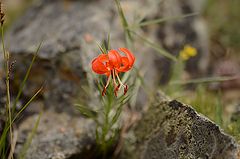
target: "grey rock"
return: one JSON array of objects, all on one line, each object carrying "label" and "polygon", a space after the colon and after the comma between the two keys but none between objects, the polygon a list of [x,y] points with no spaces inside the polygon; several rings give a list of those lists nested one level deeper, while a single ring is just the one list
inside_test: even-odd
[{"label": "grey rock", "polygon": [[174,159],[178,158],[191,159],[199,158],[204,159],[204,158],[219,159],[237,159],[239,151],[239,146],[234,139],[226,134],[215,124],[208,119],[203,116],[198,114],[195,110],[189,106],[179,102],[175,100],[164,99],[161,94],[161,99],[157,97],[156,103],[154,103],[144,115],[142,120],[137,125],[135,131],[137,142],[135,151],[137,154],[134,158],[143,159]]},{"label": "grey rock", "polygon": [[[86,149],[90,149],[94,142],[94,132],[95,124],[90,120],[77,117],[72,117],[65,113],[59,113],[48,111],[44,112],[40,119],[40,122],[36,133],[34,134],[32,142],[30,146],[27,150],[26,159],[65,159],[83,153]],[[19,155],[23,147],[23,145],[27,140],[28,134],[30,134],[39,115],[33,115],[22,122],[19,127],[18,132],[18,141],[16,149],[16,155]]]}]

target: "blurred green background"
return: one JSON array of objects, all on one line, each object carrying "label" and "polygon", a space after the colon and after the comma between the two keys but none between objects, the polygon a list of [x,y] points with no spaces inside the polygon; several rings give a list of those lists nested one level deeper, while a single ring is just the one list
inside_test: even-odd
[{"label": "blurred green background", "polygon": [[[208,23],[210,37],[213,39],[218,39],[220,43],[221,43],[226,47],[230,47],[236,49],[236,50],[240,49],[240,44],[239,46],[240,40],[240,1],[238,0],[207,0],[206,2],[206,6],[203,14],[206,19]],[[239,54],[238,51],[235,52]]]}]

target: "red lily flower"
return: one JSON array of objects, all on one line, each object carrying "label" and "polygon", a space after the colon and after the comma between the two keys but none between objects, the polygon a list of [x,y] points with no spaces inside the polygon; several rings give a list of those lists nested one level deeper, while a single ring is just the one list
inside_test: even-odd
[{"label": "red lily flower", "polygon": [[[107,82],[102,92],[102,96],[104,96],[106,94],[106,90],[109,84],[111,79],[113,79],[114,88],[114,92],[117,97],[117,92],[120,88],[122,85],[124,88],[124,93],[125,95],[128,89],[128,86],[123,84],[120,79],[118,75],[120,73],[129,71],[132,67],[135,61],[135,57],[134,56],[128,49],[124,48],[119,48],[119,52],[120,51],[126,55],[127,56],[121,56],[121,54],[116,50],[111,50],[106,54],[101,54],[96,58],[92,61],[92,69],[95,73],[100,74],[105,74],[108,78]],[[118,81],[118,85],[117,83],[116,81]]]}]

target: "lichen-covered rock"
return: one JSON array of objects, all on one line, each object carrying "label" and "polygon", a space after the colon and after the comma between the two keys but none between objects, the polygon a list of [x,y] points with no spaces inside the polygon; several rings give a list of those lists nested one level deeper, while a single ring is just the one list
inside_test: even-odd
[{"label": "lichen-covered rock", "polygon": [[[69,107],[64,107],[64,105],[72,105],[78,97],[83,101],[91,101],[82,88],[83,85],[87,85],[91,79],[90,72],[90,65],[92,58],[99,53],[98,48],[95,41],[100,42],[107,39],[109,31],[111,36],[111,44],[112,48],[124,47],[124,34],[120,19],[114,1],[104,0],[87,1],[77,0],[39,0],[16,23],[9,30],[6,36],[7,42],[12,59],[16,60],[15,69],[16,70],[14,79],[16,86],[23,77],[38,44],[43,40],[43,44],[38,55],[38,60],[34,64],[29,81],[24,91],[24,96],[30,97],[45,81],[45,88],[42,96],[47,105],[50,105],[60,111],[68,111]],[[136,30],[157,43],[176,56],[185,43],[189,43],[196,47],[199,52],[199,56],[194,60],[192,68],[196,71],[199,63],[195,62],[201,57],[202,53],[207,53],[205,44],[207,43],[206,37],[203,33],[204,27],[199,28],[195,26],[205,26],[198,16],[194,16],[179,20],[174,20],[155,25],[146,26]],[[153,0],[146,0],[140,1],[130,0],[121,2],[124,12],[130,25],[133,25],[138,19],[149,20],[156,18],[160,18],[176,16],[199,11],[200,3],[197,8],[191,0],[170,0],[163,0],[159,1]],[[144,77],[150,89],[154,89],[160,78],[167,79],[170,72],[171,62],[165,58],[157,55],[155,51],[147,46],[144,46],[138,37],[135,37],[134,51],[132,50],[137,58],[136,65],[143,66],[141,70],[146,73]],[[140,96],[137,105],[143,105],[146,101],[144,97]],[[164,68],[164,74],[161,73]],[[194,25],[197,23],[202,25]],[[197,2],[204,2],[202,0]]]},{"label": "lichen-covered rock", "polygon": [[136,158],[141,159],[192,159],[199,158],[203,159],[207,158],[216,159],[238,159],[238,146],[236,142],[229,136],[222,132],[219,127],[212,122],[206,118],[196,113],[190,106],[186,105],[174,100],[164,99],[161,95],[161,99],[156,101],[149,109],[145,114],[143,118],[138,125],[135,131],[136,137],[137,139]]},{"label": "lichen-covered rock", "polygon": [[[94,143],[94,135],[95,129],[94,123],[90,120],[77,117],[72,117],[65,113],[56,113],[49,111],[48,112],[44,112],[40,119],[40,122],[36,132],[33,137],[32,143],[31,144],[27,151],[26,159],[66,159],[75,156],[79,155],[91,147]],[[30,117],[26,120],[21,123],[18,130],[18,139],[16,151],[16,155],[20,154],[24,144],[27,140],[28,135],[31,133],[35,123],[39,115],[35,115]]]}]

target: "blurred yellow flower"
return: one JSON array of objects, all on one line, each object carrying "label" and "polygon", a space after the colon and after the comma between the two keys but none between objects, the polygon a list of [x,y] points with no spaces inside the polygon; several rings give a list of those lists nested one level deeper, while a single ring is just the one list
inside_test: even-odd
[{"label": "blurred yellow flower", "polygon": [[197,52],[196,48],[193,47],[189,45],[185,45],[183,49],[184,50],[181,50],[179,54],[181,60],[182,59],[183,60],[187,60],[191,57],[193,57],[197,55]]}]

